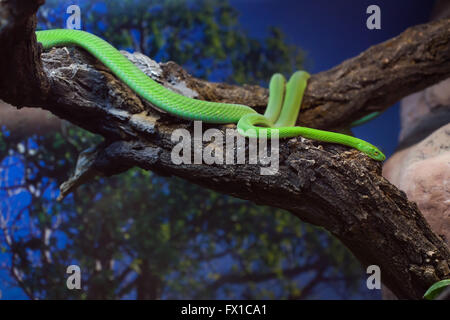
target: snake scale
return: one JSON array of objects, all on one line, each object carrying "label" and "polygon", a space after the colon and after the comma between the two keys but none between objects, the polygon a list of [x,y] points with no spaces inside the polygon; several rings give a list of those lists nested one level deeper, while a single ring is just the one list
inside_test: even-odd
[{"label": "snake scale", "polygon": [[378,148],[363,140],[343,134],[303,127],[295,126],[309,74],[303,71],[298,71],[293,74],[287,83],[284,77],[280,74],[273,75],[269,85],[269,99],[267,108],[263,116],[253,109],[245,105],[205,101],[189,98],[171,91],[150,78],[110,44],[104,40],[90,33],[81,30],[61,29],[48,30],[36,32],[37,40],[47,49],[57,46],[78,46],[83,48],[98,59],[135,92],[155,106],[178,117],[191,120],[200,120],[207,123],[225,124],[236,123],[238,131],[242,135],[256,138],[260,137],[271,138],[273,130],[277,130],[278,138],[302,137],[325,142],[341,144],[354,148],[364,153],[371,158],[378,161],[384,161],[385,156]]}]

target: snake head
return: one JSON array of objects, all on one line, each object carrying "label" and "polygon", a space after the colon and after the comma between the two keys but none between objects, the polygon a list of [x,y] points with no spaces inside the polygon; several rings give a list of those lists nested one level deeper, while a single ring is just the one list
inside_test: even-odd
[{"label": "snake head", "polygon": [[368,143],[363,143],[365,144],[360,144],[358,147],[358,149],[366,154],[371,158],[378,161],[384,161],[386,157],[385,156],[378,148]]}]

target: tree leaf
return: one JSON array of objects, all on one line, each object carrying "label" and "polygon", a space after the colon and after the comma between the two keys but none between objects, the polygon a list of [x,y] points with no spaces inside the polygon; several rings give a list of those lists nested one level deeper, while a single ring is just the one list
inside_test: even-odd
[{"label": "tree leaf", "polygon": [[428,300],[432,300],[436,298],[445,288],[445,287],[450,286],[450,279],[445,279],[447,280],[442,280],[434,284],[428,289],[424,295],[424,298]]}]

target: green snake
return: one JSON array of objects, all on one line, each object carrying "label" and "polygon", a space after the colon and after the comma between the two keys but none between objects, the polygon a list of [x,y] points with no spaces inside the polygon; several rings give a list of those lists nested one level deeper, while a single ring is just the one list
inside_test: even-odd
[{"label": "green snake", "polygon": [[149,77],[110,44],[102,39],[92,34],[81,30],[61,29],[36,31],[37,41],[42,43],[45,50],[55,46],[78,46],[83,48],[98,59],[135,92],[156,107],[181,118],[192,120],[198,120],[208,123],[222,124],[235,123],[239,133],[245,136],[256,138],[262,137],[267,138],[274,136],[275,130],[279,138],[302,137],[325,142],[341,144],[355,148],[375,160],[384,161],[385,156],[378,148],[363,140],[347,135],[304,127],[295,126],[309,74],[303,71],[298,71],[294,73],[286,84],[285,78],[279,73],[272,76],[269,86],[269,99],[267,108],[263,116],[248,106],[243,105],[197,100],[176,93],[164,87]]}]

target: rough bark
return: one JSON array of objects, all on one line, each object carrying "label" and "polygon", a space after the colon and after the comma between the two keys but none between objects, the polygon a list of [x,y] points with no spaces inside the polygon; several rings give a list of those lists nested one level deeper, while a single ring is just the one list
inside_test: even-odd
[{"label": "rough bark", "polygon": [[[384,283],[400,298],[420,298],[429,286],[440,279],[449,278],[450,251],[441,238],[434,234],[414,203],[408,201],[405,194],[382,177],[380,164],[357,151],[338,145],[320,143],[298,137],[280,142],[280,160],[278,174],[266,176],[260,175],[260,166],[248,164],[236,165],[175,165],[171,160],[172,143],[171,134],[175,129],[184,128],[192,132],[193,123],[175,118],[154,108],[139,98],[125,85],[119,81],[101,64],[82,50],[74,48],[58,48],[39,56],[39,47],[32,32],[35,25],[34,13],[41,1],[2,1],[0,5],[0,98],[16,106],[32,106],[44,108],[56,115],[105,138],[105,142],[81,155],[74,176],[62,186],[62,195],[97,174],[112,175],[136,166],[167,175],[175,175],[215,190],[258,203],[286,209],[303,220],[325,228],[339,238],[363,264],[380,266]],[[317,128],[340,128],[370,112],[386,108],[399,99],[448,77],[450,73],[450,20],[446,19],[411,28],[392,40],[373,47],[329,71],[311,77],[298,123]],[[164,85],[181,93],[195,98],[246,104],[262,111],[267,101],[267,90],[256,86],[235,86],[194,79],[175,63],[157,64],[143,55],[127,55],[150,76]],[[232,125],[217,127],[223,130]]]}]

